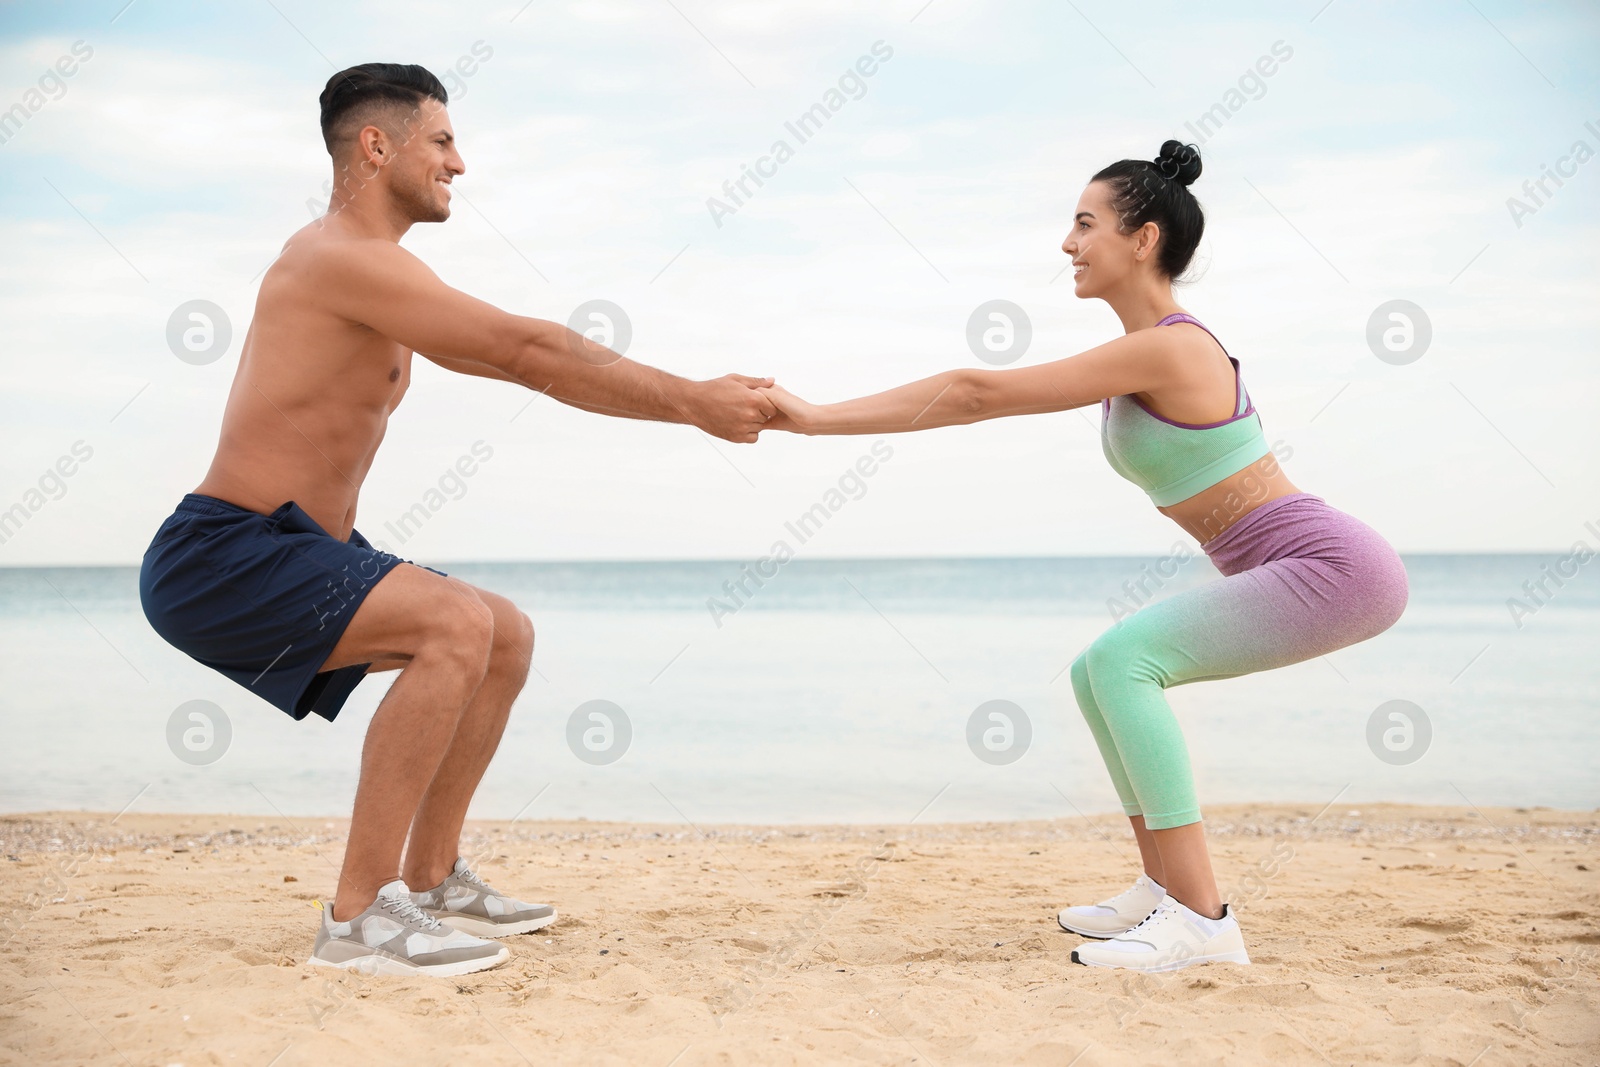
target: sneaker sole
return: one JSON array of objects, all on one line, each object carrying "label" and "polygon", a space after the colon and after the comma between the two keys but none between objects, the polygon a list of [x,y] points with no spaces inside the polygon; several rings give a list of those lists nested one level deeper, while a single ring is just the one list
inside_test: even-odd
[{"label": "sneaker sole", "polygon": [[502,946],[496,956],[455,962],[451,964],[419,965],[408,962],[390,954],[362,956],[339,963],[323,960],[313,956],[307,962],[314,966],[355,972],[369,976],[386,976],[407,977],[421,974],[432,977],[454,977],[494,968],[506,962],[511,956],[510,950]]},{"label": "sneaker sole", "polygon": [[497,937],[527,933],[543,929],[556,921],[558,913],[553,911],[550,915],[536,919],[500,924],[477,917],[441,911],[428,910],[429,915],[461,932],[480,937]]},{"label": "sneaker sole", "polygon": [[1076,964],[1101,968],[1131,970],[1143,973],[1163,973],[1179,970],[1191,965],[1218,962],[1226,962],[1246,965],[1251,964],[1247,952],[1243,951],[1219,953],[1200,956],[1195,956],[1150,967],[1134,966],[1081,959],[1078,950],[1071,952],[1071,961]]},{"label": "sneaker sole", "polygon": [[1068,925],[1058,916],[1058,926],[1065,931],[1087,938],[1099,940],[1107,940],[1117,937],[1133,928],[1132,926],[1123,927],[1113,931],[1098,931]]}]

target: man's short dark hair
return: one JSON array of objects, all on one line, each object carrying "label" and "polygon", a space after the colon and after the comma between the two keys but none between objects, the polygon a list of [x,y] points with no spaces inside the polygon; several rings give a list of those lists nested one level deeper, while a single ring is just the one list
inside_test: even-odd
[{"label": "man's short dark hair", "polygon": [[320,97],[321,114],[320,125],[325,144],[331,155],[341,132],[341,121],[352,116],[364,118],[373,105],[402,107],[413,111],[427,98],[435,99],[442,105],[448,104],[447,90],[433,74],[421,66],[413,64],[365,63],[338,72],[330,78]]}]

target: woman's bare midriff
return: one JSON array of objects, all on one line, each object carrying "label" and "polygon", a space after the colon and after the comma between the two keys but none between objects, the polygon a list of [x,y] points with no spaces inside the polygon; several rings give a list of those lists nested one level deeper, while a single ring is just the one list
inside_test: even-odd
[{"label": "woman's bare midriff", "polygon": [[1274,454],[1269,452],[1266,456],[1226,479],[1179,503],[1157,508],[1160,512],[1172,519],[1203,546],[1261,505],[1275,499],[1301,492],[1287,477]]}]

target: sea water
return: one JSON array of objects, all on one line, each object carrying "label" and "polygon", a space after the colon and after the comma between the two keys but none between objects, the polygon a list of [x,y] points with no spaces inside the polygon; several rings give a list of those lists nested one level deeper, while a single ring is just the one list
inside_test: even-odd
[{"label": "sea water", "polygon": [[[1066,668],[1087,643],[1130,611],[1219,577],[1202,555],[1192,557],[797,561],[756,571],[734,562],[433,563],[457,577],[512,598],[533,620],[537,633],[532,672],[471,812],[482,818],[633,820],[680,824],[952,821],[1068,817],[1121,810],[1073,697]],[[1555,585],[1538,555],[1408,555],[1412,599],[1400,623],[1373,641],[1261,675],[1175,687],[1167,694],[1187,737],[1202,803],[1390,801],[1593,809],[1600,801],[1600,655],[1600,578],[1583,570]],[[365,728],[395,674],[365,679],[336,721],[291,718],[166,645],[142,618],[135,568],[1,568],[0,647],[5,744],[0,745],[0,810],[213,811],[295,818],[349,813]],[[182,708],[219,709],[194,720]]]}]

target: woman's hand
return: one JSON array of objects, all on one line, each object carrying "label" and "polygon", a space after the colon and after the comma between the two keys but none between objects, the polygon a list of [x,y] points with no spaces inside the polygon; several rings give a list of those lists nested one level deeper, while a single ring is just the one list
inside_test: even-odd
[{"label": "woman's hand", "polygon": [[778,413],[772,416],[760,429],[767,430],[780,430],[805,434],[815,433],[822,423],[821,408],[805,401],[791,393],[779,384],[757,389],[778,408]]}]

